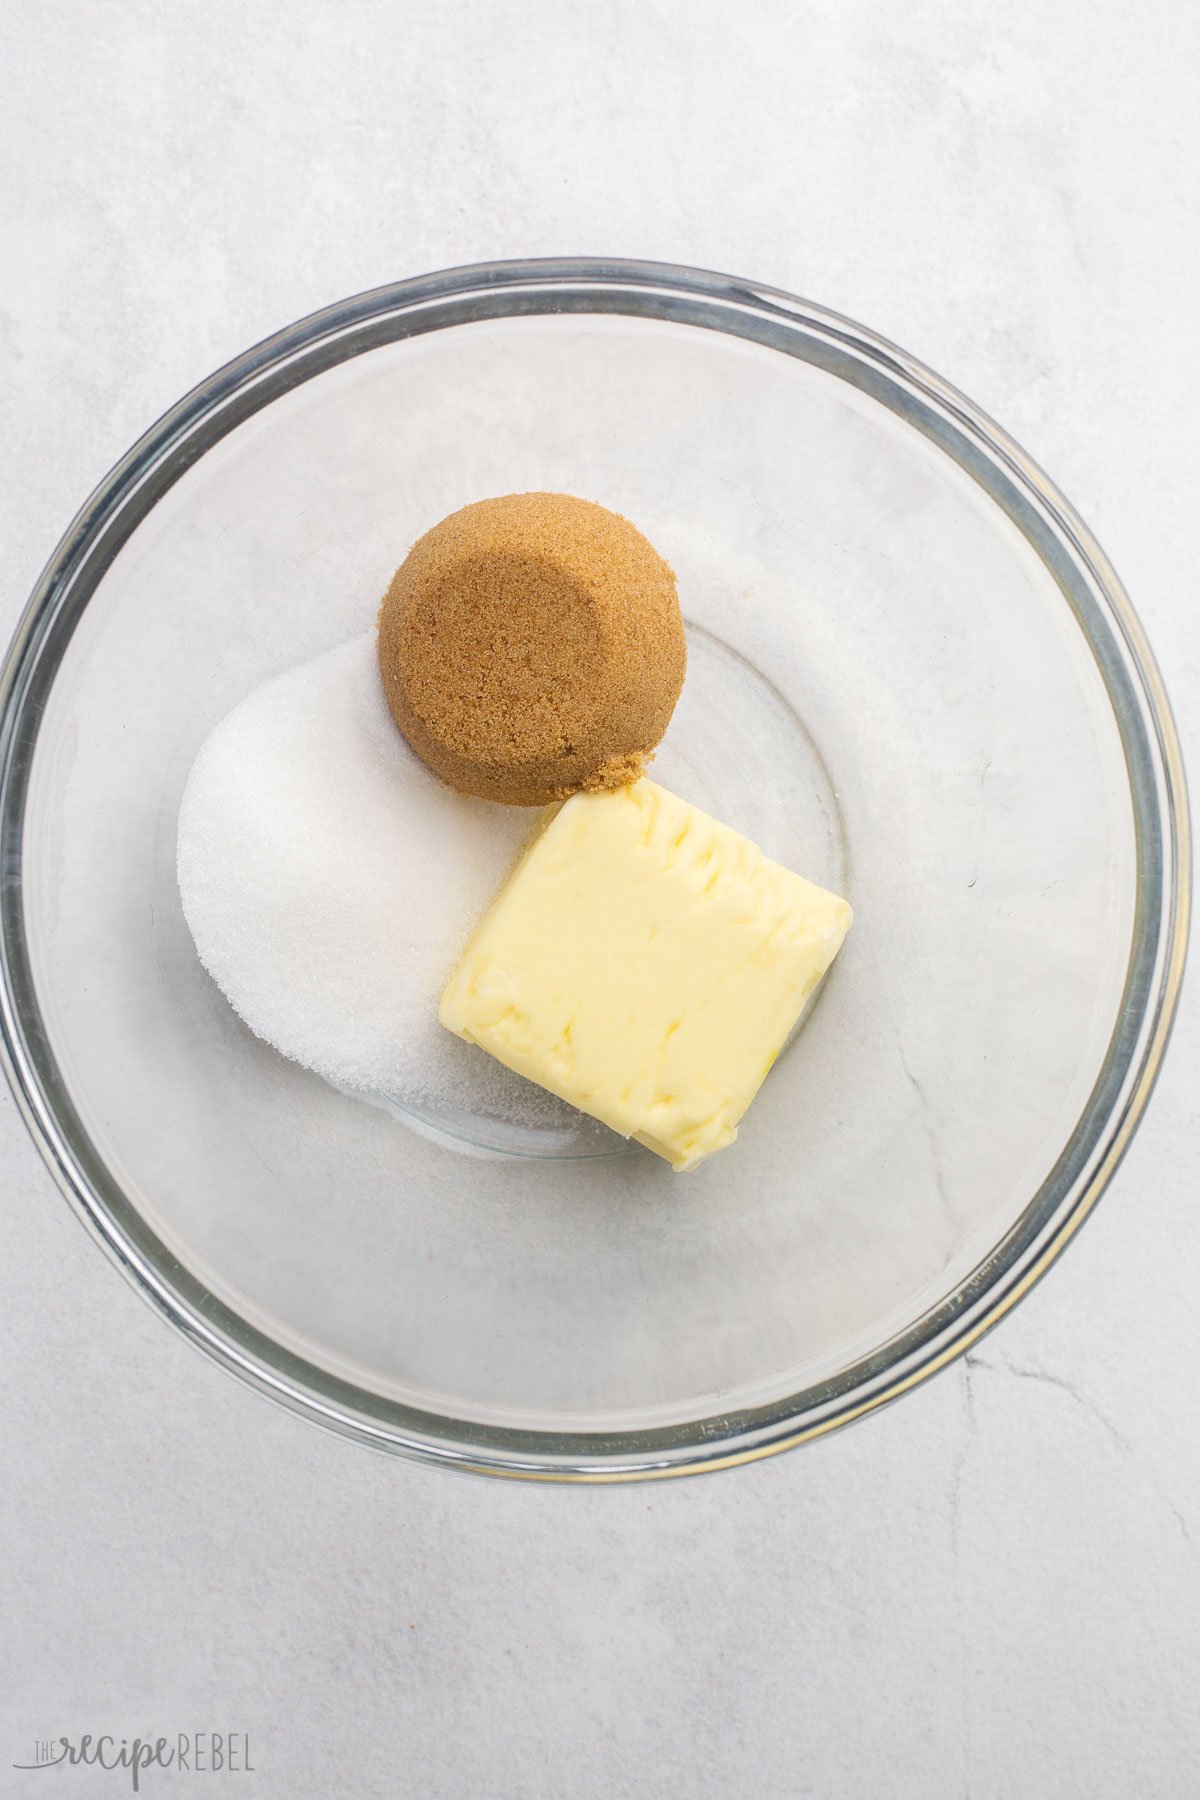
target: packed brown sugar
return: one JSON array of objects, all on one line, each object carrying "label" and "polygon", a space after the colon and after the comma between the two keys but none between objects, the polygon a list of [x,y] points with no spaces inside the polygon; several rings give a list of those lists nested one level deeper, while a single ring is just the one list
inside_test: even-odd
[{"label": "packed brown sugar", "polygon": [[673,572],[647,540],[627,519],[599,505],[564,494],[526,493],[479,501],[450,515],[419,539],[393,578],[379,613],[379,653],[385,693],[395,721],[416,752],[454,788],[493,800],[534,807],[575,793],[621,786],[638,778],[667,728],[684,680],[687,650]]}]

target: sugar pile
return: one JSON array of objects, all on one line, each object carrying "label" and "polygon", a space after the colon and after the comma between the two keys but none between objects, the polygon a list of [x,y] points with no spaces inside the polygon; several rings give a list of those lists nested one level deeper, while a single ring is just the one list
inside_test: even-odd
[{"label": "sugar pile", "polygon": [[337,1085],[398,1103],[490,1113],[529,1125],[566,1114],[561,1105],[452,1037],[437,1022],[437,1003],[455,961],[541,815],[456,794],[410,752],[388,714],[371,633],[285,673],[259,687],[213,730],[195,761],[182,803],[178,839],[178,877],[184,913],[204,966],[256,1035]]},{"label": "sugar pile", "polygon": [[[609,1144],[604,1129],[441,1028],[437,1003],[462,949],[542,815],[462,795],[442,783],[409,749],[388,712],[372,632],[268,681],[217,725],[197,755],[181,805],[177,872],[184,913],[205,967],[252,1032],[342,1089],[400,1107],[465,1147],[521,1148],[547,1154],[593,1154]],[[797,721],[762,677],[727,647],[693,627],[686,686],[655,766],[655,779],[716,817],[732,819],[771,856],[839,892],[845,883],[838,844],[828,831],[837,803],[812,776],[810,748]]]}]

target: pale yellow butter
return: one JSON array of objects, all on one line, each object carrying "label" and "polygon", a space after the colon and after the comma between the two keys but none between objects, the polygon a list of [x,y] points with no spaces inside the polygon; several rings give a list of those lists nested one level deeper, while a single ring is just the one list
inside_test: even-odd
[{"label": "pale yellow butter", "polygon": [[765,858],[751,842],[645,778],[625,789],[569,798],[526,852],[477,930],[443,996],[439,1016],[447,1028],[626,1137],[635,1137],[682,1172],[733,1141],[743,1115],[852,924],[849,904]]}]

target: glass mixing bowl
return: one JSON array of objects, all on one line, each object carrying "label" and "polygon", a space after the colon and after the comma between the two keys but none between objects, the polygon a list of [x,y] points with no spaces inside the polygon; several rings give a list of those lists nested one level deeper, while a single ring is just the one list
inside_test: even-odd
[{"label": "glass mixing bowl", "polygon": [[[1185,788],[1169,706],[1137,620],[1109,564],[1066,502],[1008,438],[934,374],[860,327],[788,295],[688,269],[577,260],[468,268],[395,285],[332,307],[247,352],[184,399],[113,471],[71,526],[33,597],[8,657],[2,692],[3,1033],[10,1080],[43,1154],[71,1202],[140,1291],[213,1359],[298,1411],[376,1447],[496,1473],[599,1479],[719,1467],[802,1441],[887,1401],[961,1352],[1032,1286],[1092,1207],[1137,1126],[1162,1056],[1181,977],[1188,911]],[[266,676],[369,628],[390,573],[417,534],[468,499],[535,487],[580,493],[629,514],[677,569],[695,677],[659,766],[811,877],[845,887],[857,923],[818,1003],[746,1118],[738,1144],[686,1178],[612,1140],[435,1114],[412,1121],[333,1090],[250,1037],[201,970],[183,920],[174,875],[177,806],[195,752],[215,721]]]}]

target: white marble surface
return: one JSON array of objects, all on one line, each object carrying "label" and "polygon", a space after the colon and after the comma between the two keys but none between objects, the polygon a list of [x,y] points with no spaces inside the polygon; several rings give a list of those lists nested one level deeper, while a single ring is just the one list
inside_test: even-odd
[{"label": "white marble surface", "polygon": [[[478,1483],[389,1463],[291,1419],[204,1363],[150,1314],[85,1236],[43,1172],[6,1094],[1,1101],[4,1676],[0,1692],[0,1792],[123,1793],[126,1777],[10,1771],[51,1733],[248,1729],[257,1773],[206,1780],[254,1796],[775,1796],[1121,1800],[1195,1795],[1200,1754],[1199,1216],[1195,1178],[1200,1009],[1187,997],[1148,1123],[1098,1213],[1056,1272],[978,1352],[884,1414],[815,1447],[741,1472],[687,1483],[578,1492]],[[6,14],[0,297],[6,478],[0,491],[0,625],[6,630],[79,500],[140,430],[192,383],[254,339],[333,298],[409,273],[497,255],[605,252],[694,262],[775,282],[860,317],[929,361],[1009,426],[1081,507],[1123,574],[1146,621],[1200,767],[1200,440],[1196,437],[1200,15],[1181,0],[888,3],[620,4],[304,1],[270,11],[224,0],[51,0]],[[189,1791],[190,1776],[149,1775],[142,1791]]]}]

